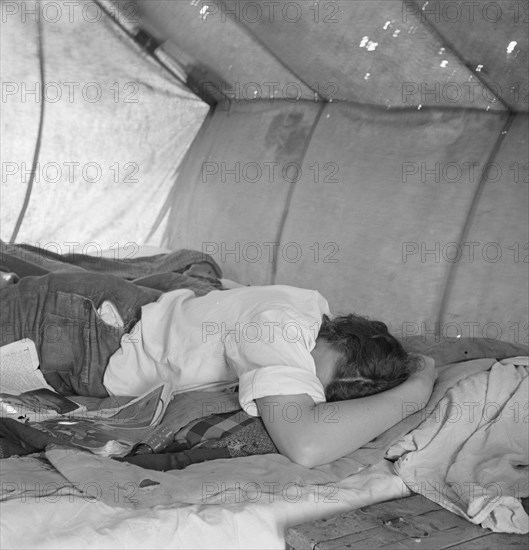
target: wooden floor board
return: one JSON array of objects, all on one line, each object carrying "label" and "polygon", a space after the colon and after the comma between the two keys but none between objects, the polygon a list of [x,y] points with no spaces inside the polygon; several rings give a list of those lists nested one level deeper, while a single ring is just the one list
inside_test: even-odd
[{"label": "wooden floor board", "polygon": [[529,547],[529,541],[526,535],[517,535],[502,533],[487,533],[484,537],[478,538],[448,547],[452,550],[516,550],[527,550]]},{"label": "wooden floor board", "polygon": [[[286,539],[288,548],[296,550],[323,550],[354,549],[367,550],[384,548],[388,550],[498,550],[504,549],[529,550],[528,536],[496,533],[468,521],[420,495],[410,497],[381,503],[341,514],[332,518],[296,526],[288,530]],[[528,499],[523,499],[524,506],[527,510]]]},{"label": "wooden floor board", "polygon": [[384,546],[394,547],[399,541],[406,537],[401,533],[389,530],[383,526],[357,533],[351,533],[340,538],[319,542],[314,546],[314,550],[335,550],[353,548],[360,548],[364,550],[378,549]]}]

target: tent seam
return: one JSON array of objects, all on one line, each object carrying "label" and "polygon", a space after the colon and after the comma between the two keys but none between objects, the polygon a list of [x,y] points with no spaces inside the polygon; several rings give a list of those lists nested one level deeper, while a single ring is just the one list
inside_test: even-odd
[{"label": "tent seam", "polygon": [[[293,181],[290,185],[287,195],[277,234],[275,242],[280,243],[281,241],[293,196],[297,181]],[[305,146],[300,157],[300,164],[303,164],[307,152],[320,119],[327,105],[327,102],[321,102],[321,103],[309,133],[307,137]],[[278,258],[277,249],[274,254],[271,276],[271,284],[275,284],[277,273],[278,264],[277,262]]]},{"label": "tent seam", "polygon": [[[507,111],[512,112],[513,110],[509,104],[500,96],[498,96],[494,90],[490,88],[486,80],[482,78],[462,56],[459,51],[459,50],[454,47],[451,41],[446,38],[430,21],[426,16],[423,21],[421,18],[421,23],[425,28],[429,30],[432,35],[436,36],[445,47],[448,48],[464,67],[468,69],[477,80],[504,106]],[[413,0],[413,2],[420,10],[421,8],[419,0]]]},{"label": "tent seam", "polygon": [[276,60],[281,66],[298,79],[300,83],[313,92],[318,102],[327,102],[327,99],[324,97],[311,86],[295,71],[291,67],[285,63],[270,49],[268,45],[257,36],[244,24],[239,24],[230,11],[226,11],[227,16],[253,40],[256,42]]},{"label": "tent seam", "polygon": [[[482,174],[475,193],[468,210],[458,241],[460,247],[468,235],[471,225],[473,221],[482,195],[485,188],[488,177],[487,171],[483,169]],[[441,324],[446,315],[446,311],[447,303],[454,285],[458,261],[450,264],[446,278],[446,282],[444,288],[441,298],[438,317],[437,316],[436,331],[440,330]],[[490,165],[496,157],[514,120],[516,114],[510,111],[507,118],[493,147],[487,161],[486,165]]]},{"label": "tent seam", "polygon": [[[40,106],[38,132],[34,152],[30,176],[23,203],[13,230],[10,242],[15,242],[26,215],[34,185],[40,151],[42,142],[42,138],[45,115],[45,101],[41,99]],[[41,21],[41,17],[38,17],[36,24],[37,26],[37,38],[39,65],[39,70],[42,86],[45,87],[45,75],[44,42],[44,28]],[[41,11],[41,6],[40,1],[37,3],[39,12]]]}]

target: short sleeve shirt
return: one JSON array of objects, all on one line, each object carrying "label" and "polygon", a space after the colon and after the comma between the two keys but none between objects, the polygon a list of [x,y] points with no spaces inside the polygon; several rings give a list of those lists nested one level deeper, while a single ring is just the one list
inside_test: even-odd
[{"label": "short sleeve shirt", "polygon": [[239,380],[239,398],[241,405],[249,414],[258,415],[254,399],[272,395],[307,394],[317,403],[325,401],[324,390],[316,374],[316,368],[311,353],[316,341],[323,315],[329,313],[328,303],[317,291],[281,285],[242,287],[224,291],[214,291],[198,298],[191,290],[176,290],[162,295],[157,302],[143,307],[141,320],[130,333],[122,338],[120,349],[111,357],[104,378],[105,387],[112,395],[140,395],[162,384],[168,384],[173,391],[186,391],[210,387],[223,382]]}]

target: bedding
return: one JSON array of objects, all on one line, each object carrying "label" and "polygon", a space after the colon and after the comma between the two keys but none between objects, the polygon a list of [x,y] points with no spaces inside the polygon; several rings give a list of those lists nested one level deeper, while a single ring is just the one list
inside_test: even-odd
[{"label": "bedding", "polygon": [[[78,478],[79,487],[87,487],[93,496],[72,494],[71,485],[47,497],[39,498],[28,491],[39,483],[37,477],[28,478],[26,498],[22,494],[2,504],[1,548],[171,548],[280,549],[285,547],[284,532],[292,525],[409,494],[408,490],[399,477],[392,473],[387,463],[381,463],[338,482],[324,481],[335,477],[320,472],[310,480],[306,477],[310,472],[298,467],[279,455],[220,460],[193,466],[188,469],[171,473],[148,472],[148,479],[164,479],[163,485],[172,487],[174,504],[161,504],[147,508],[123,507],[124,495],[132,495],[141,489],[135,485],[110,484],[109,503],[102,501],[92,476],[85,486]],[[123,465],[110,461],[113,469]],[[100,475],[101,469],[99,464],[95,471]],[[116,470],[107,471],[112,476]]]},{"label": "bedding", "polygon": [[427,417],[421,425],[394,444],[387,452],[387,456],[398,459],[395,471],[414,492],[420,493],[470,521],[497,532],[529,533],[529,519],[522,506],[520,498],[529,496],[529,442],[527,409],[529,392],[529,357],[519,357],[494,363],[490,370],[472,374],[451,387],[433,409],[426,409]]},{"label": "bedding", "polygon": [[[432,412],[457,387],[464,391],[456,398],[464,403],[477,401],[473,389],[460,384],[477,376],[499,376],[506,380],[510,362],[498,363],[494,357],[442,366],[431,399],[423,410],[416,403],[417,411],[361,449],[333,463],[311,469],[296,465],[282,455],[273,454],[214,460],[190,465],[184,469],[165,472],[150,470],[78,449],[50,446],[40,455],[5,459],[0,462],[2,477],[2,547],[77,548],[135,548],[140,540],[143,548],[283,548],[286,529],[295,524],[327,517],[355,508],[409,495],[417,489],[404,474],[404,468],[394,470],[395,448],[403,448],[402,457],[406,458],[410,445],[407,441],[416,441],[424,431]],[[187,421],[190,401],[182,409],[181,423],[190,428],[195,424]],[[458,423],[448,422],[443,425],[449,439]],[[500,470],[495,483],[503,483]],[[26,523],[29,514],[32,518],[31,526]],[[486,460],[487,455],[481,452],[480,459]]]},{"label": "bedding", "polygon": [[[203,429],[215,415],[227,421],[240,409],[238,403],[213,391],[205,392],[202,400],[184,393],[166,415],[176,435],[177,452],[189,452],[176,458],[179,469],[167,471],[141,467],[132,460],[122,461],[74,447],[45,441],[28,456],[13,456],[0,460],[1,490],[1,548],[205,548],[283,548],[286,529],[295,524],[331,516],[352,509],[409,495],[416,490],[418,479],[410,476],[404,465],[421,459],[420,452],[429,447],[416,442],[428,440],[429,413],[445,402],[457,386],[463,392],[454,399],[459,402],[473,402],[475,397],[463,382],[476,376],[488,379],[492,371],[502,379],[509,368],[510,362],[497,363],[507,357],[527,353],[526,347],[518,344],[478,340],[445,340],[438,342],[420,338],[403,342],[408,350],[435,356],[439,374],[429,403],[405,403],[411,414],[357,451],[332,463],[310,469],[297,465],[278,453],[254,454],[267,447],[254,446],[256,432],[246,433],[241,419],[235,422],[237,429],[206,435]],[[488,449],[478,429],[469,447],[483,462],[488,459],[481,449]],[[486,478],[485,483],[505,483],[501,468],[492,472],[498,479]],[[449,440],[457,424],[448,422],[443,425]],[[517,521],[523,530],[524,519],[517,507]],[[191,277],[205,284],[212,283],[209,278]],[[167,273],[152,273],[146,277],[166,277]],[[183,273],[171,272],[178,284]],[[251,456],[233,456],[236,449]],[[190,453],[200,451],[215,451],[208,455]],[[517,461],[523,466],[523,448]],[[219,458],[227,449],[231,458]],[[518,452],[514,446],[505,454]]]},{"label": "bedding", "polygon": [[[237,386],[220,391],[204,391],[186,392],[176,395],[166,409],[164,419],[154,427],[139,427],[127,428],[122,420],[109,429],[103,418],[85,419],[82,412],[79,421],[63,422],[63,416],[35,423],[21,422],[11,418],[0,417],[0,459],[16,455],[21,456],[45,450],[48,446],[69,444],[105,456],[113,456],[117,459],[151,469],[159,470],[182,469],[191,464],[213,459],[273,453],[278,452],[259,417],[252,417],[239,408]],[[213,405],[218,409],[231,411],[197,418]],[[90,400],[90,410],[97,410],[95,403],[107,401],[106,399],[84,398],[80,402]],[[119,445],[110,445],[113,435]],[[85,434],[92,434],[88,441]],[[193,418],[186,426],[182,424]]]},{"label": "bedding", "polygon": [[59,254],[48,249],[27,244],[6,243],[0,240],[0,263],[6,270],[16,272],[20,277],[35,275],[40,275],[56,271],[87,271],[110,274],[129,280],[135,280],[157,274],[174,272],[183,273],[189,269],[193,264],[206,263],[211,267],[213,276],[219,278],[223,275],[221,269],[210,255],[196,250],[182,249],[172,252],[154,254],[147,256],[136,255],[142,250],[135,243],[131,243],[122,250],[113,250],[113,257],[105,257],[102,251],[97,255],[93,256],[86,254],[73,253],[69,254]]},{"label": "bedding", "polygon": [[[211,256],[196,250],[182,249],[172,252],[156,254],[149,256],[134,256],[140,249],[136,246],[126,253],[130,257],[120,258],[120,252],[116,251],[116,257],[92,256],[85,254],[58,254],[46,249],[30,245],[20,244],[10,244],[0,241],[0,270],[13,273],[20,277],[39,276],[54,272],[80,273],[87,272],[103,273],[131,281],[138,285],[156,290],[157,294],[183,288],[190,288],[198,295],[203,295],[212,290],[223,288],[221,280],[222,270]],[[207,267],[201,272],[195,268],[200,265]]]},{"label": "bedding", "polygon": [[170,444],[159,452],[153,453],[148,445],[140,444],[129,455],[117,459],[149,469],[165,471],[184,468],[192,464],[214,459],[247,456],[262,454],[278,453],[277,448],[268,434],[261,419],[257,417],[252,417],[240,409],[233,412],[207,416],[192,422],[174,435],[174,443]]}]

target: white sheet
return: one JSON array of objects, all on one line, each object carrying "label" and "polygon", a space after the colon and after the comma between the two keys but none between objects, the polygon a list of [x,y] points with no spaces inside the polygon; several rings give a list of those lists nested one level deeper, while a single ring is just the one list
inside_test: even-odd
[{"label": "white sheet", "polygon": [[[155,475],[173,477],[175,484],[174,503],[144,508],[111,506],[99,499],[93,500],[88,496],[58,493],[44,497],[32,496],[27,492],[1,504],[1,532],[0,547],[5,548],[47,548],[54,549],[109,548],[143,548],[280,549],[285,547],[284,536],[287,528],[296,524],[334,515],[345,511],[410,494],[401,479],[392,473],[391,463],[384,461],[339,481],[331,481],[339,471],[335,469],[309,470],[299,467],[280,455],[265,455],[203,463],[172,473],[159,473]],[[94,460],[108,464],[111,472],[115,465],[122,470],[136,467],[90,455]],[[98,492],[94,485],[86,492],[94,495]],[[219,491],[205,503],[205,497],[211,495],[217,487]],[[28,486],[38,483],[37,472]],[[310,478],[320,482],[303,485]],[[134,491],[124,486],[121,491]],[[116,495],[121,493],[116,484]]]},{"label": "white sheet", "polygon": [[529,469],[529,439],[526,410],[529,391],[529,357],[519,357],[496,362],[489,371],[476,373],[460,381],[449,389],[422,424],[390,448],[387,455],[400,458],[396,465],[396,471],[411,489],[426,496],[454,513],[494,531],[525,534],[529,532],[529,519],[518,499],[529,495],[528,477]]}]

